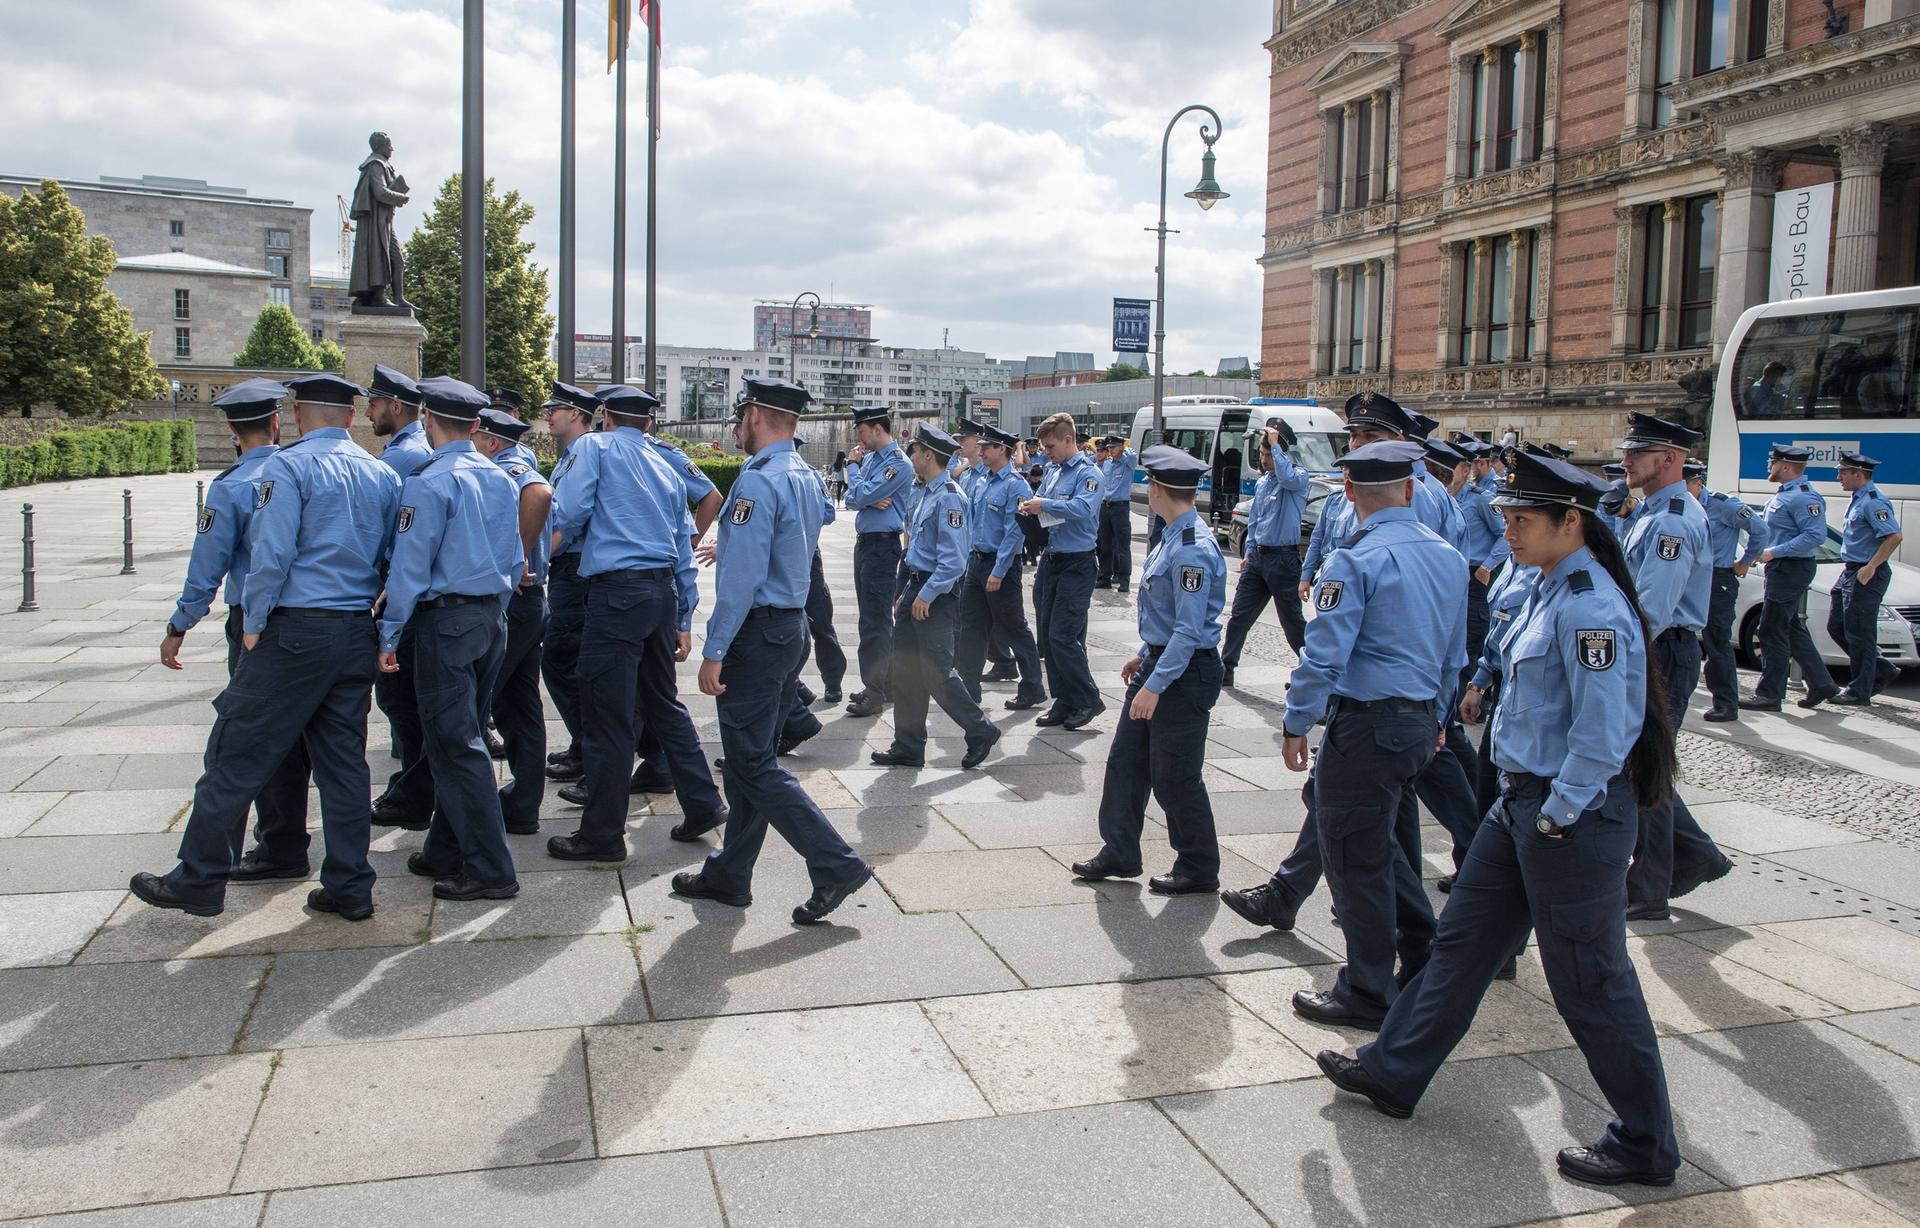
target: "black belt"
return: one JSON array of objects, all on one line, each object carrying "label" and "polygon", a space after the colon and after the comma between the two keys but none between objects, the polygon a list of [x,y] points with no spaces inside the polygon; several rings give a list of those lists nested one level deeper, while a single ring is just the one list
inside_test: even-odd
[{"label": "black belt", "polygon": [[1656,637],[1656,643],[1671,639],[1692,638],[1698,638],[1699,631],[1687,628],[1675,626],[1669,628]]},{"label": "black belt", "polygon": [[[1144,656],[1149,657],[1157,657],[1166,651],[1166,645],[1155,645],[1149,644],[1144,646]],[[1217,655],[1217,648],[1196,648],[1191,655],[1195,659],[1200,659],[1212,655]]]},{"label": "black belt", "polygon": [[499,603],[499,595],[445,594],[419,603],[417,609],[437,609],[489,602]]},{"label": "black belt", "polygon": [[272,611],[270,616],[285,615],[299,617],[342,619],[362,617],[371,617],[371,610],[345,610],[310,607],[279,607]]},{"label": "black belt", "polygon": [[1290,550],[1295,551],[1299,550],[1300,546],[1296,543],[1292,545],[1280,546],[1254,545],[1255,552],[1277,552]]},{"label": "black belt", "polygon": [[541,584],[524,584],[515,590],[515,596],[538,596],[543,595],[545,586]]},{"label": "black belt", "polygon": [[1715,567],[1712,569],[1715,575],[1721,574],[1734,575],[1736,570],[1732,567]]},{"label": "black belt", "polygon": [[1437,700],[1416,700],[1400,697],[1363,700],[1334,695],[1329,704],[1329,712],[1365,712],[1407,714],[1432,714],[1436,709]]},{"label": "black belt", "polygon": [[974,557],[985,557],[990,558],[997,557],[997,551],[991,550],[976,550],[971,552]]},{"label": "black belt", "polygon": [[581,557],[578,552],[569,552],[553,556],[549,565],[550,575],[577,576]]},{"label": "black belt", "polygon": [[1077,551],[1064,551],[1049,549],[1046,554],[1058,558],[1072,558],[1092,555],[1097,552],[1092,549]]},{"label": "black belt", "polygon": [[881,538],[898,538],[900,530],[888,531],[862,532],[857,534],[857,539],[862,540]]},{"label": "black belt", "polygon": [[763,605],[752,607],[746,616],[747,619],[761,619],[778,615],[798,615],[804,613],[803,608],[791,608],[767,606]]},{"label": "black belt", "polygon": [[932,577],[933,573],[926,571],[922,571],[907,569],[904,574],[908,581],[914,583],[924,583]]},{"label": "black belt", "polygon": [[589,581],[604,580],[643,580],[672,579],[673,569],[666,567],[640,569],[616,569],[594,574],[588,577]]}]

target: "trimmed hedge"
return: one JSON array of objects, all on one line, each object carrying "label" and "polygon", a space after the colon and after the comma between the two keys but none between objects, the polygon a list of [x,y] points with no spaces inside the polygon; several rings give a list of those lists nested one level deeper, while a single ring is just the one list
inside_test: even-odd
[{"label": "trimmed hedge", "polygon": [[191,470],[198,467],[194,422],[183,419],[99,427],[81,427],[57,432],[30,444],[0,447],[0,487],[12,487],[41,482],[104,476],[121,476]]},{"label": "trimmed hedge", "polygon": [[[695,454],[690,457],[725,498],[728,493],[748,458],[741,456]],[[554,455],[536,454],[541,472],[550,478],[556,462]]]}]

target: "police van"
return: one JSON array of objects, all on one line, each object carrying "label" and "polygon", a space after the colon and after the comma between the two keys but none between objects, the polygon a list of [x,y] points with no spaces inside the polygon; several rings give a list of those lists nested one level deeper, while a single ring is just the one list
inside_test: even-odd
[{"label": "police van", "polygon": [[[1348,449],[1344,419],[1309,400],[1255,398],[1249,401],[1225,394],[1171,396],[1165,399],[1163,436],[1153,431],[1154,406],[1149,404],[1135,413],[1130,445],[1141,457],[1149,446],[1162,442],[1175,445],[1209,466],[1209,473],[1201,479],[1199,504],[1216,524],[1227,524],[1241,499],[1250,499],[1259,478],[1257,449],[1268,423],[1285,421],[1300,439],[1293,456],[1304,468],[1317,475],[1336,475],[1335,460]],[[1146,472],[1136,467],[1133,500],[1146,501]]]}]

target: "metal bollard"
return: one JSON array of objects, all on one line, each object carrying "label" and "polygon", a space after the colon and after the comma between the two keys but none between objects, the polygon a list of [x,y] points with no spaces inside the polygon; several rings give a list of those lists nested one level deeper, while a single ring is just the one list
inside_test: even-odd
[{"label": "metal bollard", "polygon": [[33,507],[32,503],[22,503],[23,529],[22,543],[23,547],[22,581],[23,595],[16,612],[31,612],[39,609],[35,595],[35,581]]},{"label": "metal bollard", "polygon": [[126,488],[123,492],[123,565],[120,574],[125,575],[137,574],[133,559],[133,525],[132,492]]},{"label": "metal bollard", "polygon": [[205,492],[205,484],[204,480],[196,480],[196,523],[200,514],[204,510],[205,502],[204,498]]}]

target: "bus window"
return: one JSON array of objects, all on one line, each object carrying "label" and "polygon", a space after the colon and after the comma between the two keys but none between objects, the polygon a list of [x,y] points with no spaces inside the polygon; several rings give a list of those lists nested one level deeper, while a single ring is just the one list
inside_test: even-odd
[{"label": "bus window", "polygon": [[1916,399],[1916,325],[1920,323],[1920,307],[1902,306],[1758,318],[1743,339],[1734,367],[1735,412],[1742,419],[1862,419],[1920,417]]},{"label": "bus window", "polygon": [[[1208,429],[1169,429],[1164,442],[1181,449],[1211,468],[1214,462],[1214,447],[1215,431]],[[1146,433],[1147,442],[1160,442],[1150,428]]]}]

